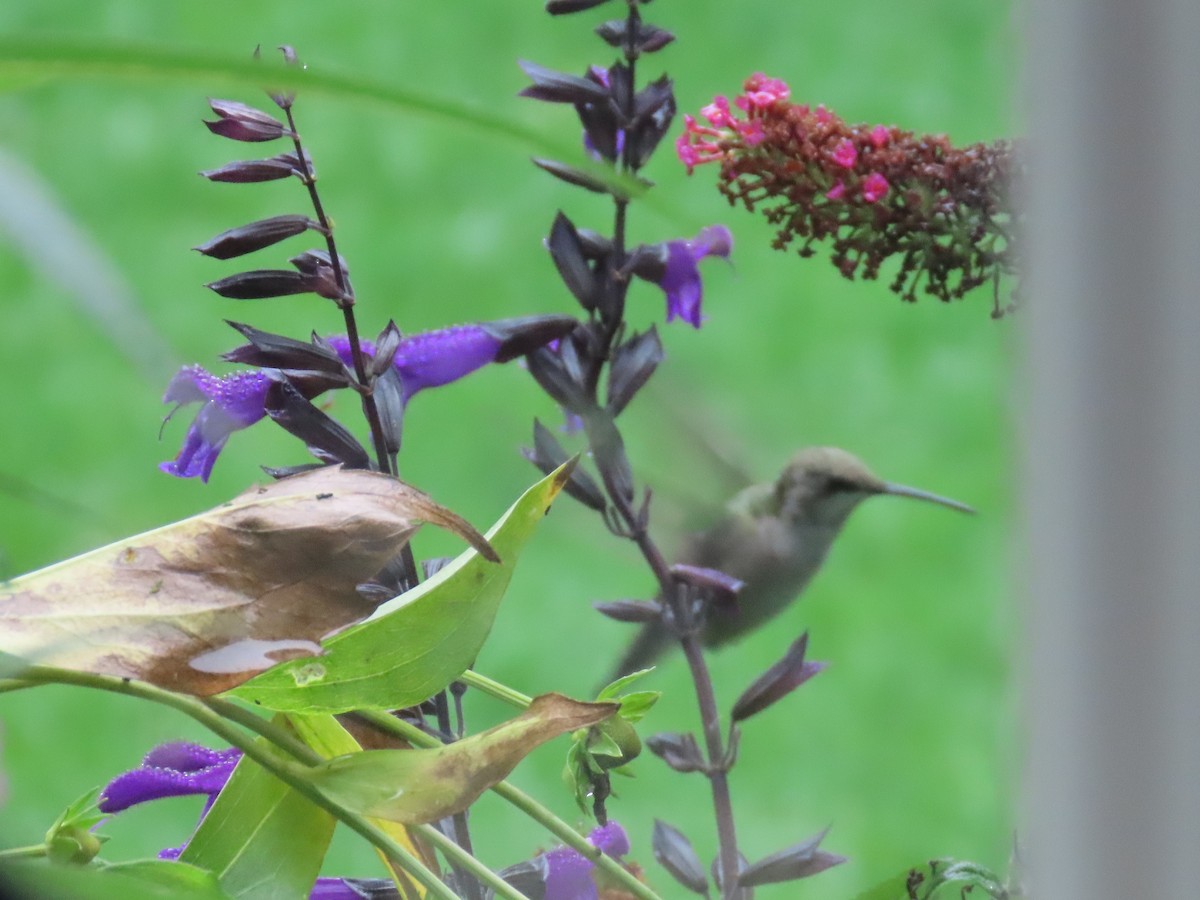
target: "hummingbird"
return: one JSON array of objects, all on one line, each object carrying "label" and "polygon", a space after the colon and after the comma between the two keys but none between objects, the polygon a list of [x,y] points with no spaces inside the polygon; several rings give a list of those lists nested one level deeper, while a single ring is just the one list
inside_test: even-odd
[{"label": "hummingbird", "polygon": [[[865,498],[881,495],[907,497],[934,503],[969,514],[975,511],[965,504],[915,488],[884,481],[852,454],[835,447],[812,447],[796,452],[776,481],[743,488],[727,505],[724,516],[712,527],[687,539],[678,562],[717,570],[744,582],[734,604],[709,604],[701,636],[705,646],[717,647],[753,630],[779,614],[802,593],[823,562],[831,546],[851,513]],[[674,640],[672,633],[658,620],[645,625],[617,667],[614,678],[648,667]]]}]

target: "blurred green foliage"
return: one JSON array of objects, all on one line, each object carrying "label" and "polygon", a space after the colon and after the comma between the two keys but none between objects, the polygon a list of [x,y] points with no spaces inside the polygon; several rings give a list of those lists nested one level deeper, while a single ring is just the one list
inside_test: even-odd
[{"label": "blurred green foliage", "polygon": [[[704,446],[722,447],[754,478],[772,478],[797,446],[830,442],[856,452],[883,476],[963,499],[982,511],[975,521],[892,499],[871,500],[853,519],[806,598],[770,627],[714,657],[714,674],[725,706],[806,627],[812,658],[832,661],[829,671],[747,726],[733,783],[741,846],[753,860],[833,824],[825,846],[852,861],[802,886],[762,889],[762,896],[845,897],[918,860],[951,854],[1002,869],[1010,846],[1017,745],[1011,666],[1016,631],[1010,576],[1012,323],[990,321],[985,291],[956,305],[903,305],[880,283],[846,283],[823,258],[806,261],[769,250],[769,226],[724,204],[703,168],[689,180],[666,146],[646,171],[658,184],[653,205],[632,210],[633,241],[685,236],[720,220],[735,231],[734,266],[706,263],[705,328],[663,327],[669,361],[622,419],[636,470],[655,488],[658,535],[666,546],[729,493]],[[210,136],[199,123],[212,94],[259,104],[257,91],[146,75],[134,78],[7,79],[0,94],[0,170],[23,163],[121,275],[120,308],[89,314],[60,277],[95,274],[81,258],[44,262],[59,234],[37,235],[38,209],[9,205],[0,233],[0,356],[5,382],[0,463],[0,575],[16,574],[217,504],[261,476],[257,465],[302,462],[303,450],[265,424],[233,438],[208,485],[162,476],[155,464],[174,455],[187,424],[182,416],[157,441],[161,393],[175,365],[215,358],[238,341],[222,317],[298,335],[341,330],[337,310],[312,296],[247,304],[217,298],[200,285],[238,270],[186,249],[247,220],[308,209],[297,184],[209,185],[193,173],[256,150]],[[299,100],[296,112],[355,281],[363,330],[376,331],[392,316],[405,331],[531,312],[575,312],[541,244],[558,207],[583,227],[610,228],[609,206],[532,168],[529,147],[467,125],[324,94]],[[977,0],[857,0],[833,4],[662,0],[646,9],[650,19],[677,32],[679,42],[645,63],[645,75],[673,74],[682,111],[692,111],[758,69],[790,81],[796,102],[824,102],[851,121],[894,123],[968,143],[1017,131],[1010,105],[1019,52],[1012,4]],[[574,71],[613,55],[587,28],[619,8],[551,20],[537,3],[420,4],[366,0],[351,4],[21,0],[0,6],[0,35],[131,42],[231,56],[290,42],[313,70],[347,73],[468,105],[571,143],[579,129],[569,109],[519,100],[518,57]],[[652,583],[632,548],[609,537],[594,515],[564,499],[525,554],[478,668],[530,695],[553,689],[585,697],[632,631],[591,612],[590,600],[647,595]],[[48,687],[0,698],[4,768],[9,781],[0,844],[33,842],[72,798],[136,763],[148,746],[168,738],[205,738],[189,720],[121,698]],[[535,414],[556,423],[559,414],[515,363],[419,397],[408,413],[404,476],[481,526],[492,522],[537,475],[517,454]],[[716,851],[707,786],[646,756],[610,805],[656,884],[667,884],[648,850],[655,815],[685,829],[705,859]],[[183,798],[129,811],[107,827],[106,858],[132,858],[184,840],[200,804]],[[528,856],[548,839],[494,797],[484,797],[471,818],[477,851],[496,868]],[[682,661],[672,657],[645,685],[666,692],[643,731],[694,729],[694,701]],[[565,741],[545,747],[514,773],[514,781],[569,819],[578,813],[560,777]],[[365,844],[339,839],[325,871],[373,876],[380,868]],[[662,294],[642,284],[630,296],[635,325],[662,319]],[[492,700],[469,694],[471,727],[484,728],[506,715]],[[296,240],[252,262],[270,268],[304,246]],[[421,537],[419,554],[458,552],[452,543]],[[354,404],[339,400],[335,411],[354,422]]]}]

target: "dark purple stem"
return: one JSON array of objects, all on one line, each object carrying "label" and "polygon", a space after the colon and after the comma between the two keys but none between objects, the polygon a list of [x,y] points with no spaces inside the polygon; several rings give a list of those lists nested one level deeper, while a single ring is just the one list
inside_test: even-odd
[{"label": "dark purple stem", "polygon": [[[644,520],[635,513],[607,466],[601,465],[601,477],[613,506],[656,577],[665,603],[670,606],[676,622],[687,623],[680,630],[679,636],[695,688],[706,746],[707,758],[706,774],[710,782],[719,842],[719,854],[723,885],[722,896],[728,900],[737,897],[739,858],[728,773],[731,762],[726,757],[719,710],[712,680],[696,629],[692,625],[689,598],[672,576],[665,558],[649,534]],[[626,263],[626,225],[628,200],[615,198],[613,246],[613,278],[619,278],[620,303],[615,316],[604,324],[602,335],[605,359],[609,357],[613,340],[618,331],[624,313],[625,277],[621,273]],[[621,101],[627,122],[634,112],[637,50],[634,43],[640,18],[636,2],[630,2],[626,30],[627,38],[624,54],[629,70],[628,91]],[[626,140],[621,159],[623,172],[633,172],[630,141]]]}]

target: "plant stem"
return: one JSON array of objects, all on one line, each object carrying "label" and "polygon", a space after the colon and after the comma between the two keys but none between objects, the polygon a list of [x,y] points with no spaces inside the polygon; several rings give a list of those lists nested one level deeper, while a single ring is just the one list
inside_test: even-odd
[{"label": "plant stem", "polygon": [[153,701],[175,709],[194,719],[228,743],[241,749],[245,755],[366,839],[395,862],[428,890],[430,896],[442,900],[458,900],[457,896],[417,858],[372,822],[324,794],[307,779],[305,767],[282,758],[262,744],[228,724],[224,718],[201,700],[155,687],[145,683],[114,677],[36,666],[21,671],[21,677],[0,682],[0,690],[14,690],[21,681],[26,686],[49,683],[59,683],[93,688]]},{"label": "plant stem", "polygon": [[[556,816],[544,806],[506,781],[502,781],[492,786],[491,790],[544,827],[560,840],[590,860],[629,893],[643,900],[662,900],[657,894],[631,874],[614,859],[605,855],[582,836],[569,824]],[[441,745],[439,741],[408,722],[375,710],[362,710],[357,714],[382,730],[403,738],[416,747],[433,748]]]},{"label": "plant stem", "polygon": [[532,703],[532,698],[481,674],[474,670],[468,669],[458,679],[494,698],[518,708],[525,709]]},{"label": "plant stem", "polygon": [[231,701],[210,697],[200,701],[215,713],[256,733],[284,751],[300,762],[306,765],[319,765],[324,759],[305,743],[297,738],[288,730]]},{"label": "plant stem", "polygon": [[514,900],[529,900],[526,896],[515,889],[470,853],[448,838],[439,830],[429,825],[418,825],[412,829],[430,843],[439,849],[455,866],[471,873],[476,880],[492,888],[496,895]]},{"label": "plant stem", "polygon": [[11,860],[22,859],[39,858],[47,856],[48,852],[48,847],[43,843],[36,845],[0,850],[0,862],[5,862]]},{"label": "plant stem", "polygon": [[354,297],[348,289],[348,283],[338,254],[332,225],[325,212],[316,185],[316,178],[308,164],[290,104],[284,109],[299,163],[304,175],[304,181],[318,223],[323,231],[336,283],[342,297],[337,302],[343,314],[356,377],[362,389],[361,400],[365,416],[368,422],[380,472],[395,474],[392,470],[377,406],[368,384],[364,355],[362,351],[354,310]]}]

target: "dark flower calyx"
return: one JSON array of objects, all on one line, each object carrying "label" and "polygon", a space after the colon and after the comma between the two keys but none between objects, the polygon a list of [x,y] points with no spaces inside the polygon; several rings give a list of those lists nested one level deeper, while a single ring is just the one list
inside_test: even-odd
[{"label": "dark flower calyx", "polygon": [[[535,418],[533,437],[534,446],[532,450],[524,449],[522,454],[544,473],[548,474],[561,466],[571,458],[551,432]],[[567,494],[592,509],[603,512],[606,506],[606,501],[603,493],[592,477],[577,464],[572,471],[565,487]]]},{"label": "dark flower calyx", "polygon": [[[632,44],[639,53],[656,52],[671,43],[676,37],[673,33],[649,23],[638,21]],[[596,28],[595,33],[610,46],[619,49],[626,46],[628,39],[628,21],[624,19],[607,21]]]},{"label": "dark flower calyx", "polygon": [[556,216],[546,243],[560,276],[566,286],[583,308],[590,311],[596,307],[598,288],[597,278],[591,266],[584,242],[572,222],[560,211]]},{"label": "dark flower calyx", "polygon": [[214,121],[203,121],[209,130],[215,134],[235,140],[246,142],[262,142],[274,140],[286,135],[292,137],[292,132],[281,122],[265,112],[235,101],[210,99],[209,104],[218,119]]},{"label": "dark flower calyx", "polygon": [[335,351],[314,335],[311,343],[296,340],[285,336],[262,331],[246,324],[226,320],[229,325],[243,335],[250,343],[223,354],[222,358],[226,360],[266,368],[276,368],[289,373],[320,373],[342,383],[350,383],[344,363]]},{"label": "dark flower calyx", "polygon": [[624,600],[602,601],[593,603],[593,608],[607,617],[620,622],[640,624],[649,622],[658,621],[662,618],[663,609],[661,605],[654,601]]},{"label": "dark flower calyx", "polygon": [[[342,302],[353,298],[353,293],[345,260],[339,255],[337,270],[333,265],[329,254],[326,250],[311,249],[292,258],[288,261],[305,277],[309,290],[327,299]],[[341,274],[341,285],[338,279],[338,270]]]},{"label": "dark flower calyx", "polygon": [[548,314],[504,319],[481,323],[479,327],[499,342],[494,361],[500,363],[524,356],[543,346],[567,337],[580,324],[573,317],[559,314]]},{"label": "dark flower calyx", "polygon": [[828,832],[826,828],[814,837],[773,854],[744,869],[740,874],[738,882],[740,887],[751,887],[806,878],[846,861],[846,857],[820,850],[818,846]]},{"label": "dark flower calyx", "polygon": [[655,755],[660,757],[673,770],[683,773],[705,770],[705,762],[694,736],[689,733],[665,732],[649,736],[644,743]]},{"label": "dark flower calyx", "polygon": [[532,162],[541,169],[569,184],[581,187],[595,193],[608,194],[622,200],[627,200],[629,195],[605,180],[595,176],[585,170],[557,161],[544,158],[534,157]]},{"label": "dark flower calyx", "polygon": [[680,831],[662,820],[656,819],[652,839],[652,846],[655,859],[681,884],[688,889],[701,895],[708,896],[708,880],[703,867],[688,838]]},{"label": "dark flower calyx", "polygon": [[528,61],[519,61],[519,65],[530,78],[533,84],[519,92],[519,96],[551,102],[580,103],[591,102],[595,103],[609,102],[609,92],[606,87],[588,78],[555,71]]},{"label": "dark flower calyx", "polygon": [[610,0],[547,0],[546,11],[552,15],[560,15],[578,12],[593,8],[609,1]]},{"label": "dark flower calyx", "polygon": [[349,431],[315,406],[294,386],[285,380],[272,383],[267,391],[264,406],[266,414],[291,434],[303,440],[311,453],[325,463],[341,463],[352,469],[371,469],[370,456]]},{"label": "dark flower calyx", "polygon": [[824,669],[827,663],[805,661],[808,636],[807,631],[793,643],[783,658],[774,664],[748,687],[737,700],[733,708],[731,717],[734,722],[742,721],[764,710],[789,694]]},{"label": "dark flower calyx", "polygon": [[311,280],[302,274],[286,270],[257,270],[233,275],[205,285],[221,296],[233,299],[263,299],[311,292],[313,289]]},{"label": "dark flower calyx", "polygon": [[607,395],[607,408],[611,415],[617,416],[649,379],[663,358],[664,352],[656,328],[652,326],[649,330],[640,334],[635,333],[630,339],[622,343],[614,350],[609,371]]},{"label": "dark flower calyx", "polygon": [[226,231],[193,249],[207,256],[219,259],[230,259],[267,247],[310,229],[322,230],[316,222],[306,216],[293,214],[279,216],[257,221]]},{"label": "dark flower calyx", "polygon": [[303,181],[315,176],[315,169],[306,151],[303,165],[295,152],[289,152],[265,159],[234,161],[226,164],[217,169],[202,171],[200,175],[212,181],[228,183],[249,183],[270,181],[295,176]]}]

